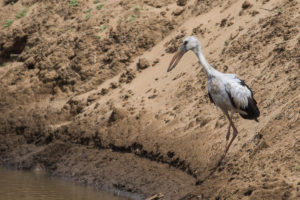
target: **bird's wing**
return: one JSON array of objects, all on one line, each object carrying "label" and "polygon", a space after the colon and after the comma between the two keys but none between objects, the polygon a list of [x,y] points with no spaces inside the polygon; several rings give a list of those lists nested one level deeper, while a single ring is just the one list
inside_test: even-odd
[{"label": "bird's wing", "polygon": [[252,99],[252,92],[246,84],[241,80],[235,77],[236,78],[226,78],[225,87],[226,91],[228,94],[234,107],[238,108],[239,109],[243,109],[247,107],[249,98]]}]

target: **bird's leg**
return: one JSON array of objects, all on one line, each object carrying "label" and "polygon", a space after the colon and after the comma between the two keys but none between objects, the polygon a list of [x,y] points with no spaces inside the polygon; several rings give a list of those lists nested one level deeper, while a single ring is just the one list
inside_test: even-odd
[{"label": "bird's leg", "polygon": [[226,135],[226,145],[224,146],[227,146],[229,140],[230,134],[230,132],[231,124],[229,123],[228,131]]},{"label": "bird's leg", "polygon": [[238,133],[238,132],[232,121],[231,117],[228,115],[228,113],[225,114],[229,120],[230,123],[233,129],[233,136],[228,145],[226,145],[226,148],[224,154],[224,158],[227,153],[231,145]]},{"label": "bird's leg", "polygon": [[[229,122],[228,131],[226,135],[226,145],[224,146],[227,146],[230,136],[230,132],[231,126],[230,120]],[[232,120],[233,113],[231,113],[231,118]]]},{"label": "bird's leg", "polygon": [[[233,124],[231,119],[233,114],[232,112],[231,114],[231,118],[227,112],[223,111],[225,115],[228,119],[229,120],[229,124],[228,131],[226,135],[226,142],[224,154],[223,154],[218,162],[217,166],[220,166],[222,164],[228,150],[235,136],[236,129]],[[228,145],[228,143],[230,135],[230,129],[232,125],[234,131],[233,135],[234,134],[232,139]]]},{"label": "bird's leg", "polygon": [[230,134],[231,123],[230,125],[229,123],[228,131],[226,135],[226,143],[225,148],[227,145],[229,140]]}]

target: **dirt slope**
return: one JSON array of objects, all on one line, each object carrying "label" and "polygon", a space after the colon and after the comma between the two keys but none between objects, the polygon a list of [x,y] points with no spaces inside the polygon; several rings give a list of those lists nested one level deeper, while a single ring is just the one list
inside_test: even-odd
[{"label": "dirt slope", "polygon": [[[45,169],[54,175],[68,178],[106,190],[119,190],[134,194],[132,198],[141,199],[161,192],[168,199],[300,199],[300,53],[300,3],[295,0],[266,0],[260,1],[228,0],[224,1],[192,0],[97,1],[93,0],[64,1],[2,0],[0,4],[0,83],[0,160],[1,164],[23,169]],[[184,38],[189,35],[195,35],[200,39],[204,53],[211,65],[222,72],[235,73],[251,87],[261,112],[259,123],[233,117],[239,133],[223,164],[214,174],[209,175],[224,150],[226,133],[228,124],[222,113],[209,102],[206,86],[206,77],[194,54],[190,52],[186,54],[176,68],[170,73],[165,72],[173,54]]]}]

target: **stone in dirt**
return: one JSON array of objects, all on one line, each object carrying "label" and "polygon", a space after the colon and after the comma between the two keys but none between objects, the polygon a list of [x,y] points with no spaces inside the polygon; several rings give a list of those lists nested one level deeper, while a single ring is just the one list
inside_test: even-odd
[{"label": "stone in dirt", "polygon": [[135,78],[135,74],[132,69],[128,69],[130,70],[127,70],[121,74],[119,79],[119,83],[129,83]]},{"label": "stone in dirt", "polygon": [[185,9],[183,8],[179,8],[175,9],[172,13],[174,16],[178,16],[182,14]]},{"label": "stone in dirt", "polygon": [[137,64],[137,66],[138,70],[142,70],[148,68],[150,65],[149,61],[145,58],[140,58]]},{"label": "stone in dirt", "polygon": [[251,5],[249,1],[244,1],[242,5],[242,9],[244,10],[252,7],[252,3]]},{"label": "stone in dirt", "polygon": [[124,118],[127,116],[128,116],[128,115],[127,111],[124,110],[119,108],[113,107],[111,114],[108,120],[108,124],[111,125],[115,122]]},{"label": "stone in dirt", "polygon": [[187,4],[187,0],[177,0],[176,4],[179,6],[185,6]]}]

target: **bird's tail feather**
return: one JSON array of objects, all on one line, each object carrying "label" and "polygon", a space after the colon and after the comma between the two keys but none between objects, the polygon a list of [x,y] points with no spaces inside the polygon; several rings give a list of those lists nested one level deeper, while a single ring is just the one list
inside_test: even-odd
[{"label": "bird's tail feather", "polygon": [[246,108],[242,109],[243,111],[247,113],[248,114],[241,114],[239,115],[245,119],[249,119],[249,120],[253,119],[257,122],[260,122],[256,119],[260,116],[260,112],[257,106],[257,102],[252,98],[248,98],[248,104]]}]

